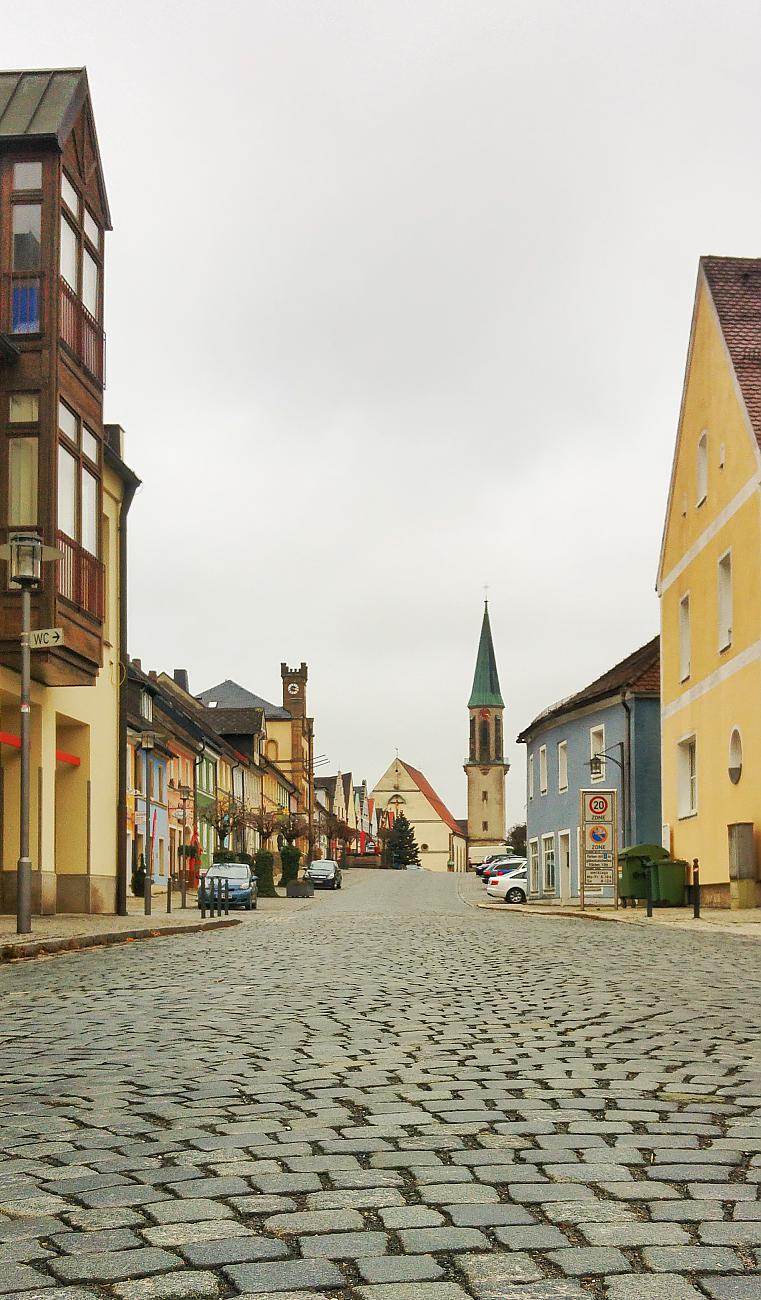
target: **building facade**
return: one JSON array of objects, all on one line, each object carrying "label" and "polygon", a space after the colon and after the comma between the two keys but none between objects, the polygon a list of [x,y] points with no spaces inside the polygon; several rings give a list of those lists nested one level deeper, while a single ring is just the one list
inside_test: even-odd
[{"label": "building facade", "polygon": [[658,576],[663,654],[662,713],[664,835],[676,857],[699,860],[704,897],[715,905],[752,906],[761,904],[758,864],[761,858],[761,663],[761,374],[761,259],[705,257],[700,263]]},{"label": "building facade", "polygon": [[[580,836],[580,791],[597,787],[617,792],[619,849],[626,845],[661,842],[659,645],[657,637],[580,692],[542,712],[517,738],[527,746],[527,844],[529,897],[567,902],[579,896]],[[593,776],[592,761],[597,755],[600,760],[600,773]],[[596,890],[602,897],[612,896],[612,889]]]},{"label": "building facade", "polygon": [[491,853],[503,847],[506,843],[505,782],[509,764],[505,762],[503,725],[504,703],[500,688],[487,602],[485,602],[483,618],[472,689],[468,703],[469,719],[469,736],[468,759],[464,768],[467,779],[467,803],[468,855],[470,866],[481,862]]},{"label": "building facade", "polygon": [[467,870],[467,840],[459,824],[422,773],[410,764],[396,757],[371,792],[376,808],[387,810],[390,821],[402,812],[412,826],[419,849],[421,867],[431,870],[463,872]]}]

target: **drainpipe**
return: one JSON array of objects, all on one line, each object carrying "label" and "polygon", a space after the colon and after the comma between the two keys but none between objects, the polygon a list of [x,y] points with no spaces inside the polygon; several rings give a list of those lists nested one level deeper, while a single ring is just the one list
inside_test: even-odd
[{"label": "drainpipe", "polygon": [[632,726],[631,706],[628,702],[629,691],[624,687],[621,694],[621,703],[626,715],[626,727],[624,747],[622,776],[625,802],[624,821],[624,842],[626,847],[631,844],[632,824],[632,792],[631,769],[631,748]]},{"label": "drainpipe", "polygon": [[131,479],[123,478],[123,493],[119,519],[118,537],[119,569],[119,674],[118,741],[119,762],[117,811],[117,915],[128,915],[128,885],[129,865],[127,855],[127,709],[128,697],[127,674],[128,655],[127,642],[127,516],[140,481],[133,475]]}]

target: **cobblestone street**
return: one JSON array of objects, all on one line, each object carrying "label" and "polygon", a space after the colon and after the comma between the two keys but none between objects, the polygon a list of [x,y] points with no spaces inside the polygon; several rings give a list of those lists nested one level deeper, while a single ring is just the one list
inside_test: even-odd
[{"label": "cobblestone street", "polygon": [[357,1297],[366,1300],[565,1300],[591,1295],[606,1300],[751,1300],[761,1296],[761,949],[752,938],[477,911],[473,878],[347,871],[342,892],[320,894],[299,912],[252,914],[239,927],[7,966],[0,971],[0,1143],[0,1293],[72,1300],[196,1296]]}]

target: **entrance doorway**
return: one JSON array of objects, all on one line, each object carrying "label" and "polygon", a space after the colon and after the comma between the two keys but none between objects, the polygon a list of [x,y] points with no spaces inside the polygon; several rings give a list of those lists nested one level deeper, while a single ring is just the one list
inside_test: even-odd
[{"label": "entrance doorway", "polygon": [[570,831],[560,832],[558,837],[559,851],[559,871],[560,893],[561,902],[568,903],[571,899],[571,869],[570,846]]}]

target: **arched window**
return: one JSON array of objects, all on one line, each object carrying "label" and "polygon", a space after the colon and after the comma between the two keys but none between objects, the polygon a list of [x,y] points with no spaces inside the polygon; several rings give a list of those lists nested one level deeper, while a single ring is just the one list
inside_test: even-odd
[{"label": "arched window", "polygon": [[495,718],[495,737],[494,744],[496,760],[501,760],[503,756],[502,719],[497,715]]},{"label": "arched window", "polygon": [[489,726],[487,720],[482,720],[480,724],[480,752],[479,756],[482,761],[490,759],[489,744]]},{"label": "arched window", "polygon": [[278,755],[278,743],[274,740],[271,739],[266,742],[266,755],[269,760],[273,761],[277,761]]},{"label": "arched window", "polygon": [[474,761],[476,757],[476,721],[474,716],[471,716],[470,721],[469,746],[469,757],[471,761]]},{"label": "arched window", "polygon": [[707,498],[708,485],[708,435],[705,430],[699,438],[697,452],[696,477],[696,505],[700,506]]}]

